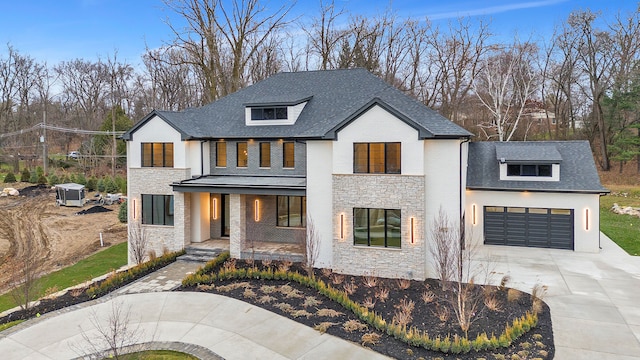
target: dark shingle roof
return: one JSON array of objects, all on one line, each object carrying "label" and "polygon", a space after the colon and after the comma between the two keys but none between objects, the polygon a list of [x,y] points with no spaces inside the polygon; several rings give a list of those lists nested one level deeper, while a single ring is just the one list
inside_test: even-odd
[{"label": "dark shingle roof", "polygon": [[[374,104],[379,104],[418,130],[423,138],[445,137],[449,138],[468,137],[472,134],[363,69],[346,69],[339,70],[280,73],[202,107],[178,112],[156,111],[142,120],[147,120],[155,114],[160,116],[182,134],[183,139],[196,138],[321,138],[334,139],[337,131],[361,112]],[[305,107],[294,125],[279,125],[245,126],[245,106],[255,104],[293,104],[303,99],[309,99]],[[143,124],[138,123],[122,137],[128,141],[137,128]]]},{"label": "dark shingle roof", "polygon": [[[488,190],[539,191],[566,192],[605,193],[610,191],[601,185],[588,141],[538,141],[536,142],[474,142],[469,144],[469,155],[467,177],[467,188],[477,190],[484,189]],[[498,151],[522,155],[526,152],[532,155],[538,154],[541,158],[540,163],[559,162],[557,157],[551,148],[555,149],[560,157],[560,181],[524,181],[500,180]],[[529,162],[533,162],[535,156],[525,156]]]},{"label": "dark shingle roof", "polygon": [[500,161],[503,160],[509,162],[509,161],[523,164],[531,162],[540,163],[560,163],[562,158],[555,145],[549,144],[542,144],[534,146],[530,146],[529,143],[516,143],[508,142],[506,143],[496,143],[495,147],[496,151],[496,159]]}]

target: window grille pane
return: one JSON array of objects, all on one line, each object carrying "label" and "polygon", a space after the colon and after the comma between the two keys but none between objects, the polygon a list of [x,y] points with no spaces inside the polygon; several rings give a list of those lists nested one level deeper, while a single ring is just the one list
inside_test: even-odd
[{"label": "window grille pane", "polygon": [[385,246],[385,209],[369,209],[369,222],[370,246]]},{"label": "window grille pane", "polygon": [[386,210],[387,241],[387,247],[401,247],[401,212],[398,208],[393,210]]},{"label": "window grille pane", "polygon": [[522,165],[521,175],[524,176],[536,176],[536,165]]},{"label": "window grille pane", "polygon": [[288,211],[288,201],[287,196],[278,196],[277,199],[277,226],[281,226],[284,227],[289,226]]},{"label": "window grille pane", "polygon": [[507,167],[507,176],[520,176],[520,165],[508,164]]},{"label": "window grille pane", "polygon": [[385,156],[386,160],[386,168],[385,172],[392,174],[397,174],[401,173],[401,143],[386,143],[386,152]]},{"label": "window grille pane", "polygon": [[370,143],[369,146],[369,173],[385,173],[385,143]]},{"label": "window grille pane", "polygon": [[368,143],[354,143],[354,173],[368,173]]},{"label": "window grille pane", "polygon": [[152,224],[153,218],[152,197],[152,195],[148,195],[144,194],[142,196],[142,223],[145,224]]},{"label": "window grille pane", "polygon": [[165,143],[164,146],[164,165],[162,166],[169,167],[173,167],[173,143]]},{"label": "window grille pane", "polygon": [[275,119],[275,109],[273,108],[267,108],[263,109],[263,119],[266,120],[270,120]]},{"label": "window grille pane", "polygon": [[150,143],[143,143],[142,146],[142,167],[151,167],[152,165],[152,144]]},{"label": "window grille pane", "polygon": [[254,120],[263,120],[263,109],[261,108],[252,108],[251,111],[251,119]]},{"label": "window grille pane", "polygon": [[287,109],[286,107],[282,107],[280,108],[276,108],[276,119],[282,119],[286,120],[288,118],[287,113]]},{"label": "window grille pane", "polygon": [[152,166],[155,167],[163,167],[164,162],[163,161],[163,143],[153,143],[152,146]]},{"label": "window grille pane", "polygon": [[551,177],[552,175],[552,166],[550,165],[539,165],[538,168],[538,176],[545,177]]},{"label": "window grille pane", "polygon": [[354,208],[354,244],[361,245],[368,245],[368,209],[358,208]]},{"label": "window grille pane", "polygon": [[301,197],[297,196],[289,196],[289,226],[294,227],[300,227],[302,224],[302,220],[301,216],[302,208],[301,209],[302,204]]}]

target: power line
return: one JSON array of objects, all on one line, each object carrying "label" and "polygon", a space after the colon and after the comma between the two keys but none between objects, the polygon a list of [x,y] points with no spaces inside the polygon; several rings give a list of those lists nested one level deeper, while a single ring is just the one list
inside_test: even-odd
[{"label": "power line", "polygon": [[98,131],[86,130],[74,128],[67,128],[43,123],[39,123],[29,128],[23,129],[8,133],[0,134],[0,139],[8,137],[20,135],[39,130],[43,129],[60,132],[69,133],[91,135],[120,135],[124,134],[124,131]]}]

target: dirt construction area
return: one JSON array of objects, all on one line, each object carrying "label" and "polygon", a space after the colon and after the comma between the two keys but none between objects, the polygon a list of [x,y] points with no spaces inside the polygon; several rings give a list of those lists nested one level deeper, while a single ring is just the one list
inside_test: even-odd
[{"label": "dirt construction area", "polygon": [[[119,204],[93,208],[93,204],[85,204],[83,208],[56,206],[55,191],[45,186],[28,186],[24,187],[15,186],[20,192],[19,196],[0,196],[0,293],[7,292],[9,280],[7,268],[12,259],[28,254],[31,259],[38,259],[38,270],[42,275],[73,264],[100,249],[100,233],[102,233],[105,247],[127,241],[127,227],[118,220]],[[88,199],[94,194],[88,194]]]}]

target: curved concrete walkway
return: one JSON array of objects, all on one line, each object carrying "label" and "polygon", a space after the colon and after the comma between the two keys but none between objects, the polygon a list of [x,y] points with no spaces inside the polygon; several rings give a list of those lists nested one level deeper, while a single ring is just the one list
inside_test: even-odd
[{"label": "curved concrete walkway", "polygon": [[284,317],[238,300],[212,294],[192,292],[156,292],[120,295],[103,302],[28,321],[0,334],[0,352],[2,359],[69,359],[79,357],[87,347],[87,342],[82,335],[83,331],[90,336],[96,331],[90,319],[99,319],[106,322],[115,304],[130,313],[129,329],[138,329],[137,343],[168,342],[198,345],[211,351],[225,359],[387,359],[382,355],[357,345],[327,334],[322,334],[310,328]]}]

